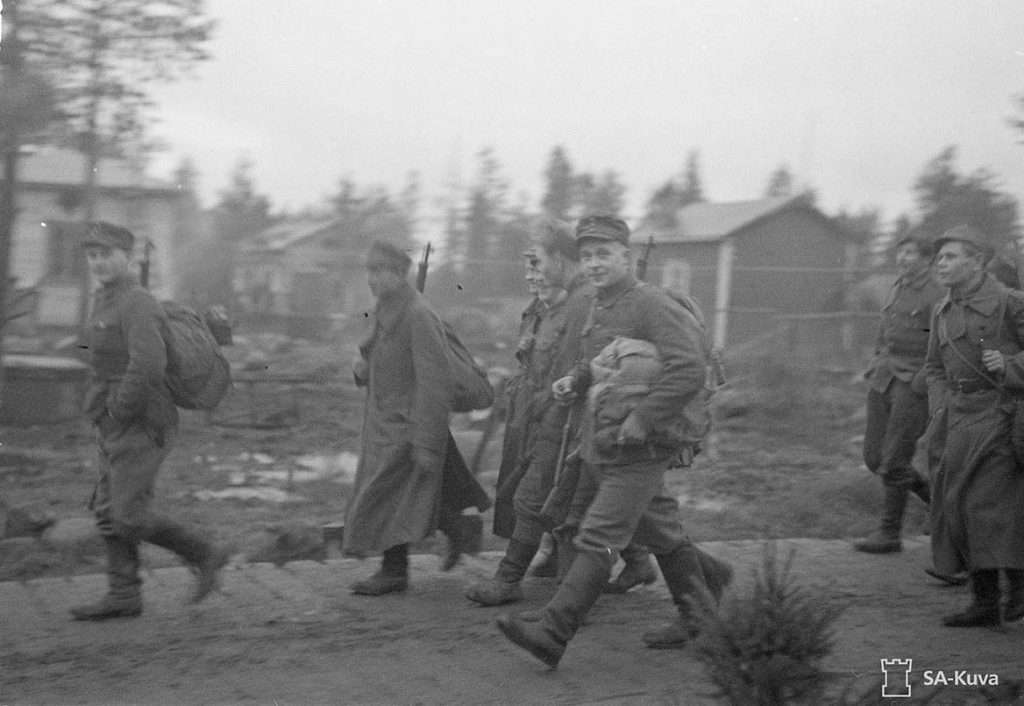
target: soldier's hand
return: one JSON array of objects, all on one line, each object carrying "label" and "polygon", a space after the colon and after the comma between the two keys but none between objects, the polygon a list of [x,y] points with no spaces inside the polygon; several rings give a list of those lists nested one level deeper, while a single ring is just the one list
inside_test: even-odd
[{"label": "soldier's hand", "polygon": [[646,439],[647,433],[643,424],[635,412],[631,412],[623,422],[618,432],[617,441],[620,445],[627,446],[633,446],[642,445]]},{"label": "soldier's hand", "polygon": [[563,405],[567,405],[571,404],[576,400],[577,394],[575,391],[575,378],[572,376],[566,376],[555,381],[552,385],[552,392],[557,402]]},{"label": "soldier's hand", "polygon": [[986,349],[982,351],[982,361],[987,371],[1001,376],[1004,374],[1006,366],[1003,354],[997,350]]}]

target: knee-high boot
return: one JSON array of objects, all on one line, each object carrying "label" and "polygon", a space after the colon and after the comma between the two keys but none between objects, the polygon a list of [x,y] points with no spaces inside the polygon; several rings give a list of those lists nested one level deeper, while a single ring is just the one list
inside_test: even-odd
[{"label": "knee-high boot", "polygon": [[71,608],[72,617],[77,620],[103,620],[113,618],[138,616],[142,613],[141,580],[138,574],[140,564],[138,546],[135,542],[119,536],[108,535],[103,537],[107,558],[108,592],[96,602]]},{"label": "knee-high boot", "polygon": [[657,573],[652,563],[648,549],[640,544],[631,543],[620,554],[626,564],[614,580],[607,583],[604,589],[606,593],[620,594],[625,593],[636,586],[653,584],[657,579]]},{"label": "knee-high boot", "polygon": [[667,554],[656,555],[662,573],[678,611],[678,615],[674,621],[660,630],[648,632],[642,636],[647,647],[663,649],[683,648],[699,632],[691,601],[702,601],[702,591],[710,592],[703,570],[697,548],[691,542],[686,541]]},{"label": "knee-high boot", "polygon": [[900,485],[885,485],[884,490],[884,499],[883,514],[879,530],[863,540],[855,543],[855,549],[862,552],[878,554],[898,552],[902,550],[901,535],[904,514],[909,492],[906,486]]},{"label": "knee-high boot", "polygon": [[612,554],[582,550],[577,556],[553,598],[543,610],[541,618],[538,622],[527,622],[516,616],[503,616],[498,619],[498,626],[507,638],[552,669],[558,665],[568,643],[582,624],[591,608],[602,593],[612,566]]},{"label": "knee-high boot", "polygon": [[196,603],[202,600],[217,587],[219,570],[228,563],[229,553],[224,547],[217,547],[201,535],[165,518],[157,518],[138,534],[140,539],[172,551],[187,563],[195,572],[197,579],[195,588],[189,602]]},{"label": "knee-high boot", "polygon": [[520,583],[537,551],[540,546],[513,539],[508,544],[505,555],[500,562],[494,577],[473,585],[465,593],[466,597],[483,606],[494,606],[520,601],[523,595]]},{"label": "knee-high boot", "polygon": [[405,591],[408,587],[408,543],[403,543],[389,548],[384,551],[380,569],[368,578],[355,582],[350,589],[352,593],[358,595],[378,596],[389,593]]},{"label": "knee-high boot", "polygon": [[972,589],[974,596],[972,604],[965,611],[947,616],[942,620],[947,627],[968,627],[997,626],[1000,622],[1000,593],[998,569],[981,569],[971,572]]}]

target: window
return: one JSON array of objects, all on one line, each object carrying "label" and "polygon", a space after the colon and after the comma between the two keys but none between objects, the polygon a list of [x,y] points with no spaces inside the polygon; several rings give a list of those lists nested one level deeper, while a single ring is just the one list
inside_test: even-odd
[{"label": "window", "polygon": [[86,260],[84,251],[80,244],[84,227],[82,223],[63,221],[47,221],[45,225],[48,258],[46,270],[46,276],[52,280],[63,282],[79,282],[86,272]]}]

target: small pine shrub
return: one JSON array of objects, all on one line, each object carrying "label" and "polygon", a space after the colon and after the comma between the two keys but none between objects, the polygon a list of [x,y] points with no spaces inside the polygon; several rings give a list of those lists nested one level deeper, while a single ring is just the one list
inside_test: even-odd
[{"label": "small pine shrub", "polygon": [[795,584],[790,572],[794,551],[780,568],[774,543],[766,543],[761,573],[755,573],[752,594],[743,597],[729,596],[717,610],[708,598],[693,603],[701,625],[700,635],[695,644],[695,655],[703,663],[719,692],[729,703],[746,706],[814,702],[821,696],[830,677],[819,664],[831,651],[834,637],[833,626],[842,609],[829,604],[827,596]]}]

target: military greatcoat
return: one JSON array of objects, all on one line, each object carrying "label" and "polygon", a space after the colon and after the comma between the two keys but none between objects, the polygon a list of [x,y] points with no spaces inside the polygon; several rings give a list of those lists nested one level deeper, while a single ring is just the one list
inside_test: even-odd
[{"label": "military greatcoat", "polygon": [[[412,286],[405,284],[397,290],[381,297],[375,310],[373,333],[360,347],[367,364],[367,390],[360,456],[352,495],[346,512],[343,551],[350,556],[368,556],[400,544],[419,541],[431,535],[437,527],[442,491],[443,463],[449,437],[448,427],[450,376],[445,335],[441,321]],[[437,461],[429,468],[416,468],[413,462],[413,448],[421,449]]]},{"label": "military greatcoat", "polygon": [[[1024,394],[1024,299],[986,274],[971,290],[940,300],[933,313],[926,369],[933,415],[947,413],[945,446],[932,495],[932,551],[936,570],[947,575],[966,570],[1024,567],[1024,470],[1017,464],[1009,438],[1014,396]],[[986,370],[980,357],[985,349],[997,349],[1005,355],[1007,372],[1000,378]]]}]

